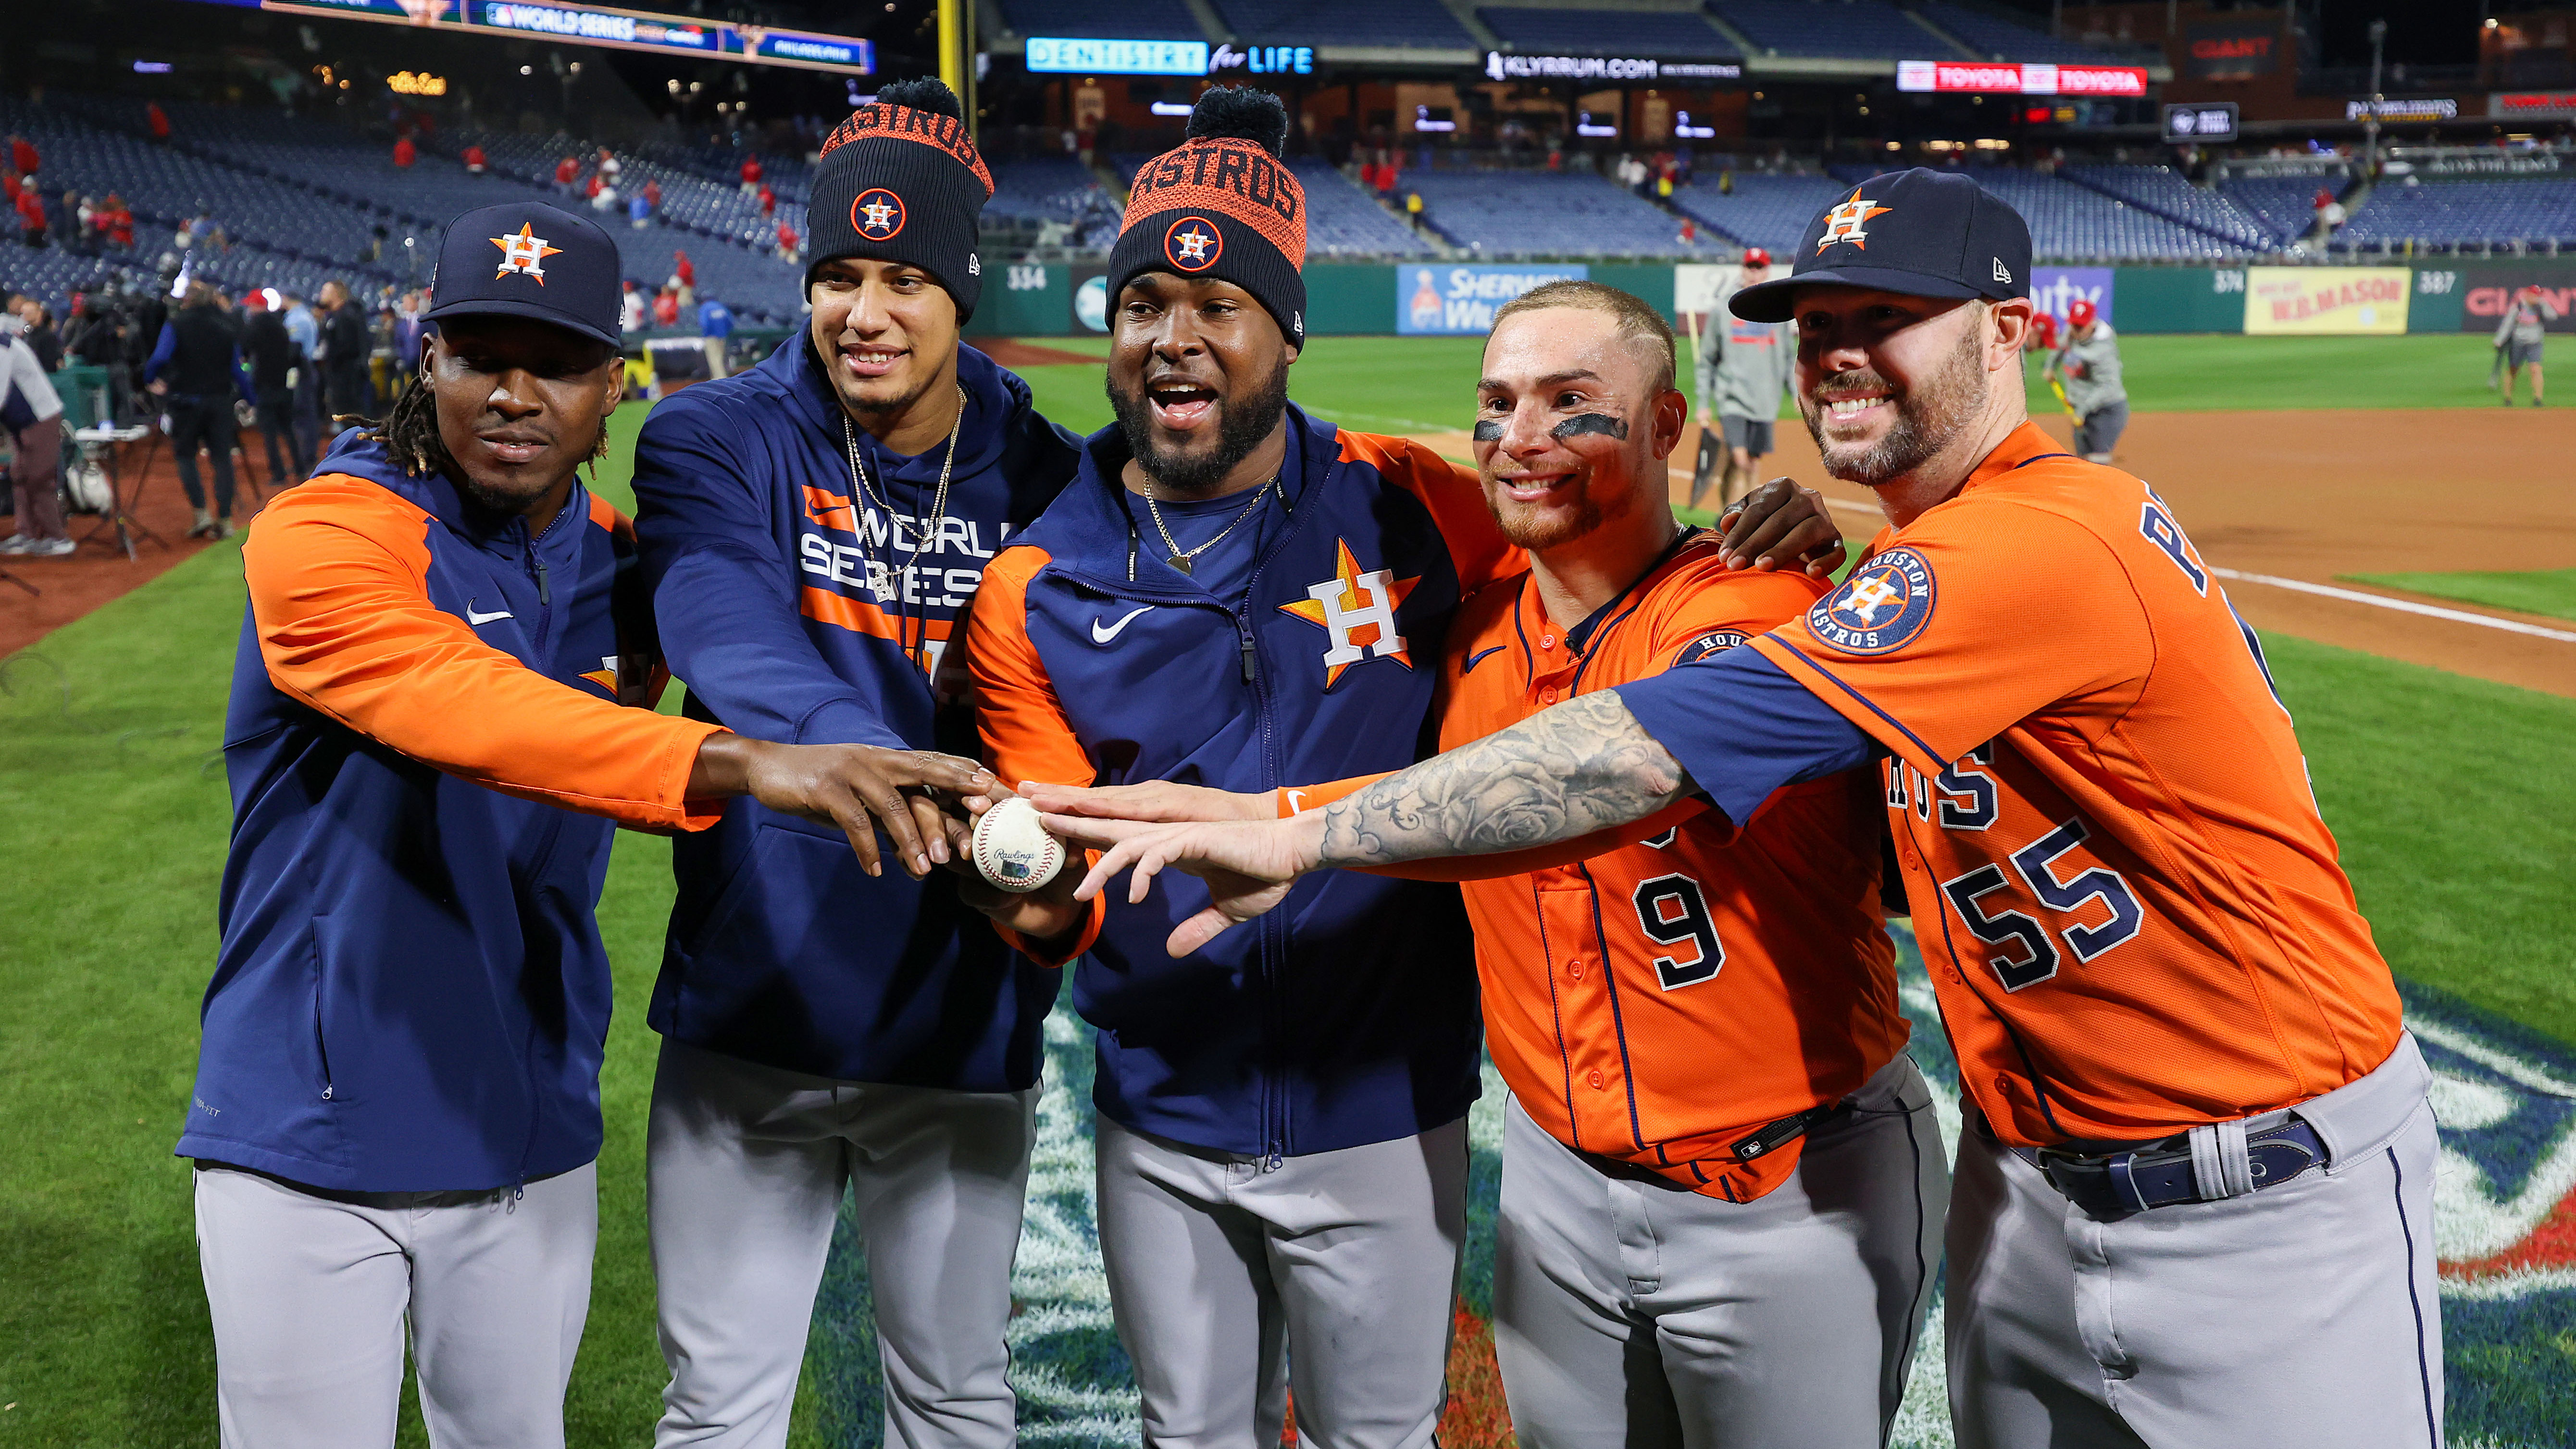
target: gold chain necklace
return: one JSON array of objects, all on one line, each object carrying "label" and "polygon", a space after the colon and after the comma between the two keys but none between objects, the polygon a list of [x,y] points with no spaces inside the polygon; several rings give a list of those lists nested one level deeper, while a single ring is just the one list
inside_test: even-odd
[{"label": "gold chain necklace", "polygon": [[[958,389],[959,407],[935,488],[932,518],[925,530],[916,519],[916,543],[905,552],[906,567],[914,565],[923,552],[935,550],[938,531],[945,521],[953,463],[968,397],[961,384]],[[891,551],[895,541],[897,515],[891,505],[891,479],[881,495],[867,472],[852,423],[844,410],[841,415],[848,466],[863,499],[884,516],[888,533],[887,566],[891,577]],[[920,619],[921,645],[901,636],[896,642],[908,653],[926,652],[927,602]],[[905,635],[901,585],[890,581],[897,607],[898,636]]]},{"label": "gold chain necklace", "polygon": [[1166,562],[1185,576],[1193,575],[1193,558],[1213,547],[1236,528],[1262,503],[1268,492],[1278,481],[1278,475],[1262,484],[1241,512],[1212,538],[1192,549],[1183,550],[1164,522],[1152,492],[1146,492],[1149,512],[1169,550]]}]

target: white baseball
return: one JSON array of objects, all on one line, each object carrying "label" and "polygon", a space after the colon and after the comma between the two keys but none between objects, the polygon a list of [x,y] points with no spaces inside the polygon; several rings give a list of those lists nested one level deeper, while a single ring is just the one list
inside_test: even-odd
[{"label": "white baseball", "polygon": [[997,888],[1018,894],[1036,891],[1054,878],[1064,863],[1066,853],[1062,841],[1045,829],[1035,806],[1025,798],[1014,798],[988,809],[977,821],[972,844],[973,861],[982,877]]}]

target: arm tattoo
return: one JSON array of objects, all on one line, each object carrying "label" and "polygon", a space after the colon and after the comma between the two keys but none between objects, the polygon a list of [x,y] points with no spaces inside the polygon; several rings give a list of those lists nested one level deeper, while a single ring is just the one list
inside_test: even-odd
[{"label": "arm tattoo", "polygon": [[1688,793],[1694,787],[1675,758],[1644,731],[1613,691],[1582,695],[1517,725],[1399,772],[1327,808],[1322,865],[1349,866],[1500,852],[1567,840],[1643,818]]}]

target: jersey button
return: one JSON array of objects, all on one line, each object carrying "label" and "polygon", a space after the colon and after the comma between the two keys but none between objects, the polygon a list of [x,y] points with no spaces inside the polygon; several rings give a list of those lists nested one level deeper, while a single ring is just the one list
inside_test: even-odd
[{"label": "jersey button", "polygon": [[1589,1073],[1588,1081],[1591,1087],[1597,1090],[1605,1087],[1606,1083],[1603,1073],[1596,1068]]},{"label": "jersey button", "polygon": [[1569,962],[1569,975],[1572,980],[1580,981],[1584,973],[1584,964],[1579,958]]},{"label": "jersey button", "polygon": [[1540,697],[1542,703],[1551,704],[1557,701],[1558,691],[1553,687],[1541,690]]},{"label": "jersey button", "polygon": [[1551,634],[1542,636],[1541,648],[1551,650],[1555,648],[1557,642],[1556,637]]}]

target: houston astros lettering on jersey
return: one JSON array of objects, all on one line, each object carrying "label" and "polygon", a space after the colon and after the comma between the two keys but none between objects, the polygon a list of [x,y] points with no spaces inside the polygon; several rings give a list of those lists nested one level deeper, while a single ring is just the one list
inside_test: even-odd
[{"label": "houston astros lettering on jersey", "polygon": [[2290,716],[2274,693],[2260,649],[2163,503],[2138,479],[2074,459],[2026,423],[1981,464],[1957,496],[1875,541],[1871,556],[1801,618],[1751,644],[1893,753],[1883,764],[1884,800],[1925,953],[1970,1093],[2007,1142],[2140,1141],[2297,1102],[2344,1085],[2384,1062],[2398,1041],[2400,1005],[2313,800]]}]

